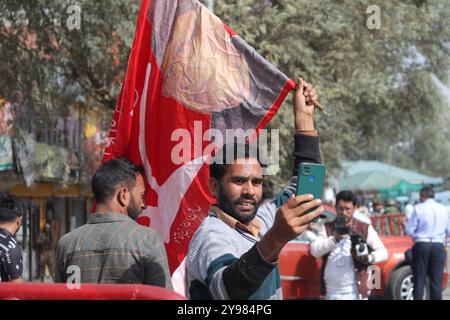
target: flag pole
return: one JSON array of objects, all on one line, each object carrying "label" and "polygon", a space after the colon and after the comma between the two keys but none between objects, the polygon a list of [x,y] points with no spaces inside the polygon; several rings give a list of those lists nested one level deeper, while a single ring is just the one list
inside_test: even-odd
[{"label": "flag pole", "polygon": [[313,103],[315,107],[318,107],[323,114],[327,115],[326,108],[319,102],[315,100],[314,99]]}]

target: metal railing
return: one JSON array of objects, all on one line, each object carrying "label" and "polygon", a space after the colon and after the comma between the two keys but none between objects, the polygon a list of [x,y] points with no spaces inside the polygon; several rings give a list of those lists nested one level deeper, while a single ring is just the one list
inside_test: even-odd
[{"label": "metal railing", "polygon": [[404,213],[398,214],[387,214],[380,216],[375,217],[371,217],[372,225],[379,235],[384,235],[401,236],[405,235],[404,230],[404,225],[406,221],[406,217]]}]

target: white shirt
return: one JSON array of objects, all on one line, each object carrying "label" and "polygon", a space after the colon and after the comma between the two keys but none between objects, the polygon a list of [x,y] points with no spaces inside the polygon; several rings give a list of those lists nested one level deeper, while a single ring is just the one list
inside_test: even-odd
[{"label": "white shirt", "polygon": [[362,213],[357,209],[356,209],[353,214],[353,217],[358,220],[365,223],[370,225],[372,224],[371,219]]},{"label": "white shirt", "polygon": [[411,217],[414,211],[414,207],[413,205],[408,203],[405,207],[404,211],[406,216],[406,220],[408,221]]},{"label": "white shirt", "polygon": [[328,257],[324,273],[324,279],[328,293],[353,293],[358,292],[355,268],[351,252],[351,242],[350,237],[346,236],[346,238],[341,240],[337,245],[335,249],[331,251]]},{"label": "white shirt", "polygon": [[433,199],[427,199],[426,201],[415,206],[412,216],[408,220],[405,230],[405,232],[413,238],[415,242],[427,241],[431,241],[445,243],[446,236],[450,236],[450,222],[449,215],[445,207],[437,202]]},{"label": "white shirt", "polygon": [[[357,288],[356,272],[351,254],[351,242],[348,237],[343,239],[337,244],[333,236],[327,237],[324,225],[317,236],[311,239],[310,251],[313,256],[318,258],[330,253],[325,270],[324,278],[327,292],[334,293],[353,293]],[[367,243],[374,249],[371,253],[374,257],[374,264],[387,260],[388,253],[384,245],[373,227],[369,226],[368,230]]]}]

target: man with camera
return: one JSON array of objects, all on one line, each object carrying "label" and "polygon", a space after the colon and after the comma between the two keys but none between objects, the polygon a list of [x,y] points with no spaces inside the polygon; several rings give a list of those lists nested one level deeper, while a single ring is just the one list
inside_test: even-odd
[{"label": "man with camera", "polygon": [[368,267],[372,264],[378,263],[387,260],[388,254],[386,249],[374,228],[372,226],[354,218],[354,214],[356,202],[356,197],[354,193],[350,191],[340,191],[336,197],[336,208],[337,216],[335,220],[325,224],[319,232],[318,236],[311,243],[310,250],[312,255],[316,257],[322,257],[321,284],[321,291],[327,300],[354,300],[367,299],[370,293],[368,284],[369,276]]}]

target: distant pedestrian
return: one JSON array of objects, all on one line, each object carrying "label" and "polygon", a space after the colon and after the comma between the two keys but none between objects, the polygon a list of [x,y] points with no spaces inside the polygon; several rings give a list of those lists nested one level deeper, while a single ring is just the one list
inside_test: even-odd
[{"label": "distant pedestrian", "polygon": [[13,195],[3,194],[0,197],[0,282],[6,282],[23,283],[22,273],[23,271],[22,256],[22,252],[21,248],[17,242],[15,236],[19,230],[22,224],[23,206],[21,201]]},{"label": "distant pedestrian", "polygon": [[373,205],[373,211],[372,215],[378,217],[383,215],[384,213],[384,205],[380,198],[378,198],[374,200]]},{"label": "distant pedestrian", "polygon": [[48,269],[49,274],[53,282],[54,281],[55,273],[55,253],[54,246],[52,241],[51,226],[48,222],[45,226],[44,232],[40,233],[36,241],[36,246],[39,252],[39,276],[43,283],[46,275],[46,269]]},{"label": "distant pedestrian", "polygon": [[388,199],[384,208],[384,214],[399,214],[400,212],[398,208],[398,206],[395,200],[391,199]]},{"label": "distant pedestrian", "polygon": [[412,252],[412,265],[414,284],[414,300],[422,300],[424,296],[425,279],[428,275],[430,286],[430,300],[442,300],[442,292],[441,288],[443,277],[444,266],[446,262],[445,240],[446,236],[450,235],[450,223],[449,216],[445,207],[434,200],[434,192],[432,188],[428,187],[424,187],[420,192],[420,197],[421,203],[414,207],[414,211],[406,226],[406,233],[412,237],[415,243]]}]

